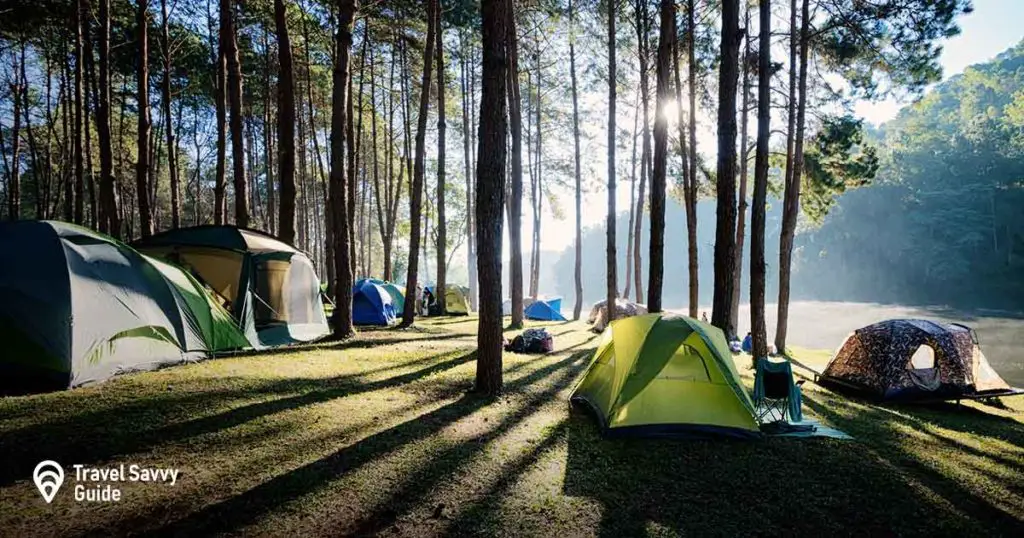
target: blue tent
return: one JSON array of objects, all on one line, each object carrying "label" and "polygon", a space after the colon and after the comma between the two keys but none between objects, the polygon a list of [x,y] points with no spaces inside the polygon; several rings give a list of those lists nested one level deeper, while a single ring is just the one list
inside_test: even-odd
[{"label": "blue tent", "polygon": [[354,325],[374,325],[387,326],[396,321],[396,316],[391,296],[384,287],[368,279],[360,279],[353,287],[353,301],[352,308]]},{"label": "blue tent", "polygon": [[567,321],[560,311],[562,298],[551,299],[539,300],[535,301],[525,308],[524,312],[526,319],[548,321]]}]

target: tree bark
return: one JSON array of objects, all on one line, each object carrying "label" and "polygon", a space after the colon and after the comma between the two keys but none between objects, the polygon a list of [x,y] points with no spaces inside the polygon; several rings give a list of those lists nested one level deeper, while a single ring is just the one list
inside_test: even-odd
[{"label": "tree bark", "polygon": [[533,217],[533,241],[531,258],[530,295],[535,301],[539,295],[541,251],[540,247],[543,204],[544,196],[542,169],[542,115],[541,110],[542,88],[542,72],[539,45],[540,36],[537,36],[535,53],[536,73],[535,125],[536,129],[536,150],[534,170],[535,174],[535,189],[533,199],[534,206]]},{"label": "tree bark", "polygon": [[[697,197],[698,193],[696,119],[697,67],[695,55],[696,15],[696,8],[694,0],[688,0],[687,13],[687,44],[689,115],[688,127],[689,131],[688,165],[684,174],[686,180],[684,202],[686,206],[686,216],[688,241],[689,316],[697,319],[699,305],[699,262],[697,238]],[[735,318],[730,318],[734,324]]]},{"label": "tree bark", "polygon": [[[742,291],[743,256],[746,228],[746,214],[748,207],[747,198],[749,157],[748,142],[749,144],[748,124],[750,93],[750,73],[749,58],[751,54],[751,39],[748,31],[744,39],[742,98],[741,105],[740,167],[739,194],[739,200],[736,235],[735,256],[736,262],[733,280],[735,292],[732,299],[730,319],[739,321],[739,307]],[[749,5],[745,10],[745,27],[750,28]]]},{"label": "tree bark", "polygon": [[607,42],[608,52],[608,85],[609,89],[608,98],[607,167],[607,197],[606,238],[606,301],[607,322],[613,321],[616,316],[617,283],[616,228],[616,176],[615,155],[616,133],[616,59],[615,1],[607,3],[608,15]]},{"label": "tree bark", "polygon": [[[290,37],[287,26],[286,8],[284,0],[274,0],[275,25],[278,42],[278,56],[280,67],[278,82],[278,113],[277,117],[278,177],[280,184],[280,192],[278,226],[278,236],[282,241],[291,244],[295,241],[295,199],[296,195],[295,172],[295,89],[293,59]],[[312,137],[316,138],[314,130]],[[268,185],[268,191],[273,186]]]},{"label": "tree bark", "polygon": [[483,57],[482,66],[482,88],[477,166],[478,187],[476,194],[476,214],[478,249],[478,273],[480,280],[480,309],[477,338],[478,342],[475,387],[476,391],[489,396],[497,395],[502,390],[502,318],[501,261],[506,148],[506,97],[508,87],[506,46],[508,42],[506,31],[511,9],[510,0],[481,0]]},{"label": "tree bark", "polygon": [[74,97],[73,123],[74,127],[73,135],[74,167],[74,223],[81,225],[84,220],[84,187],[83,114],[83,61],[84,57],[83,48],[83,28],[85,15],[82,0],[77,0],[74,12],[76,30],[75,46]]},{"label": "tree bark", "polygon": [[[635,225],[636,189],[636,179],[637,171],[636,164],[640,109],[639,94],[638,92],[636,107],[634,114],[634,128],[632,134],[632,146],[630,170],[630,193],[629,216],[627,231],[627,239],[625,275],[625,282],[623,292],[623,296],[629,298],[632,284],[633,266],[633,262],[635,250],[633,243]],[[645,167],[645,162],[640,164]]]},{"label": "tree bark", "polygon": [[362,117],[362,106],[363,76],[365,65],[366,45],[369,34],[368,24],[364,24],[364,31],[362,53],[360,57],[360,76],[359,95],[360,102],[359,125],[359,134],[355,132],[354,90],[353,76],[349,77],[348,97],[346,104],[347,113],[348,167],[348,179],[347,190],[348,214],[350,220],[349,233],[350,263],[352,267],[353,278],[355,278],[357,254],[356,249],[356,237],[355,216],[357,211],[356,202],[356,182],[358,162],[358,145],[361,139]]},{"label": "tree bark", "polygon": [[[82,0],[85,17],[83,21],[84,87],[84,136],[87,180],[87,186],[89,193],[89,221],[92,228],[98,229],[99,225],[98,208],[98,198],[96,188],[95,173],[92,154],[92,137],[90,116],[96,96],[96,80],[94,68],[94,57],[91,26],[92,16],[92,9],[89,0]],[[34,164],[34,170],[38,168]]]},{"label": "tree bark", "polygon": [[657,55],[657,103],[654,130],[654,159],[651,186],[651,212],[650,221],[651,233],[649,249],[649,280],[647,302],[649,312],[661,312],[664,268],[664,238],[665,218],[666,174],[668,150],[668,123],[664,108],[672,98],[671,77],[673,44],[676,37],[674,0],[661,0],[660,32]]},{"label": "tree bark", "polygon": [[466,188],[466,222],[467,244],[467,264],[471,306],[474,311],[478,310],[477,293],[477,286],[475,237],[474,230],[475,226],[473,196],[474,191],[472,151],[471,133],[472,125],[470,118],[470,84],[468,78],[472,76],[472,72],[466,57],[469,52],[469,47],[466,42],[464,33],[460,32],[460,64],[461,74],[460,81],[462,112],[464,164],[464,172]]},{"label": "tree bark", "polygon": [[[280,147],[275,148],[275,138],[279,138],[276,128],[277,123],[280,119],[279,114],[275,121],[273,115],[271,80],[272,66],[269,42],[269,31],[265,28],[263,34],[263,43],[265,52],[264,61],[263,85],[264,89],[264,109],[262,119],[263,144],[266,197],[267,233],[277,236],[280,229],[278,218],[279,204],[275,202],[275,179],[273,171],[280,163],[275,163],[274,154]],[[273,99],[279,99],[281,96],[274,94]],[[292,72],[293,87],[294,85],[294,72]],[[282,76],[279,72],[278,79]],[[270,125],[275,125],[274,129]],[[302,151],[306,151],[303,146]],[[301,111],[301,105],[298,106]],[[319,261],[318,257],[315,261]]]},{"label": "tree bark", "polygon": [[765,219],[769,161],[770,113],[771,104],[770,97],[771,67],[770,54],[770,27],[771,21],[770,0],[761,0],[759,7],[758,107],[758,129],[755,160],[755,174],[751,224],[751,290],[750,294],[751,310],[752,355],[755,359],[768,355],[765,316]]},{"label": "tree bark", "polygon": [[[20,109],[21,101],[20,96],[23,90],[19,81],[15,81],[12,85],[13,110],[12,149],[12,161],[10,169],[10,182],[8,186],[8,219],[13,220],[19,220],[21,215],[20,156]],[[25,46],[21,44],[20,65],[24,67],[25,57],[24,52]],[[20,71],[16,60],[12,64],[12,74]]]},{"label": "tree bark", "polygon": [[171,214],[171,227],[175,229],[180,227],[181,208],[180,203],[180,183],[177,159],[177,150],[171,110],[171,88],[170,75],[172,59],[171,43],[169,37],[169,29],[167,4],[166,0],[161,0],[162,23],[163,59],[162,98],[164,115],[166,119],[165,130],[169,171]]},{"label": "tree bark", "polygon": [[118,204],[118,195],[113,174],[113,162],[110,126],[111,117],[110,104],[110,19],[109,10],[110,0],[99,0],[100,39],[99,44],[99,98],[97,110],[97,131],[99,147],[100,169],[100,192],[101,204],[100,231],[106,233],[115,238],[121,238],[121,222]]},{"label": "tree bark", "polygon": [[447,232],[445,198],[445,150],[446,138],[445,99],[445,69],[444,62],[443,29],[441,15],[442,9],[441,0],[435,0],[437,4],[434,13],[435,18],[437,75],[438,122],[437,200],[437,237],[436,256],[437,260],[436,295],[439,312],[443,315],[447,314],[446,301],[446,278]]},{"label": "tree bark", "polygon": [[215,106],[216,111],[217,150],[214,187],[214,223],[218,225],[226,224],[226,170],[227,148],[227,60],[225,54],[225,45],[223,41],[223,31],[221,31],[216,62]]},{"label": "tree bark", "polygon": [[[418,280],[419,260],[421,244],[421,231],[423,187],[425,170],[425,141],[430,92],[432,61],[435,54],[435,47],[438,0],[429,0],[427,8],[427,30],[423,61],[423,72],[417,124],[414,171],[410,196],[410,242],[406,289],[415,292]],[[401,326],[406,327],[413,325],[415,314],[415,301],[406,301]]]},{"label": "tree bark", "polygon": [[138,133],[136,175],[136,183],[139,218],[139,230],[142,238],[147,238],[153,234],[153,217],[149,198],[150,146],[151,122],[149,100],[148,51],[148,0],[139,0],[136,17],[138,47],[137,72]]},{"label": "tree bark", "polygon": [[[360,71],[359,75],[360,81],[358,89],[358,118],[355,143],[355,166],[352,167],[353,173],[350,177],[354,180],[355,176],[361,173],[362,180],[359,194],[366,200],[365,164],[363,119],[365,114],[364,107],[364,88],[368,46],[370,39],[369,25],[365,26],[360,61]],[[364,238],[362,234],[362,217],[365,213],[365,206],[361,203],[358,209],[360,216],[360,255],[362,255]],[[364,263],[360,274],[366,275],[370,274]]]},{"label": "tree bark", "polygon": [[573,0],[569,0],[569,18],[570,22],[569,39],[570,61],[571,90],[573,109],[574,167],[575,197],[575,252],[574,275],[575,299],[573,314],[573,320],[579,320],[581,313],[583,300],[582,277],[582,222],[581,207],[582,203],[580,139],[577,80],[575,56],[575,36],[574,31],[575,13],[573,7]]},{"label": "tree bark", "polygon": [[[643,111],[641,170],[635,210],[635,218],[632,223],[632,228],[628,233],[632,234],[632,250],[627,250],[626,257],[632,256],[632,267],[636,301],[643,302],[645,298],[643,283],[642,248],[642,228],[648,175],[651,169],[651,137],[648,114],[650,97],[648,65],[650,51],[649,32],[650,17],[647,0],[637,0],[637,25],[640,79],[640,91]],[[624,292],[623,297],[628,299],[628,292]]]},{"label": "tree bark", "polygon": [[348,244],[349,235],[348,231],[349,219],[345,197],[345,174],[344,159],[346,112],[345,108],[350,51],[353,40],[352,32],[354,15],[358,7],[358,0],[338,0],[338,31],[336,41],[337,50],[333,74],[332,102],[338,104],[332,108],[331,137],[330,195],[334,223],[335,259],[333,260],[338,281],[336,287],[336,305],[332,321],[334,336],[338,338],[347,338],[354,334],[352,319],[352,278]]},{"label": "tree bark", "polygon": [[[803,149],[804,145],[805,127],[809,33],[809,0],[803,0],[802,5],[799,53],[799,76],[798,87],[799,101],[797,105],[796,130],[794,146],[793,171],[785,189],[784,220],[780,243],[779,292],[775,346],[779,353],[786,354],[786,343],[788,328],[788,313],[789,307],[793,243],[799,211],[799,201],[801,185],[801,178],[804,161]],[[795,14],[791,19],[795,32]],[[794,0],[792,6],[794,13],[797,5]],[[791,58],[795,59],[791,51]]]},{"label": "tree bark", "polygon": [[235,225],[243,228],[249,226],[249,196],[245,165],[245,148],[242,106],[243,85],[233,9],[232,0],[220,0],[220,12],[221,26],[220,30],[221,44],[226,61],[227,81],[226,90],[230,120],[229,124],[232,150],[232,158],[235,207]]},{"label": "tree bark", "polygon": [[524,314],[523,293],[522,232],[522,121],[518,58],[518,39],[513,6],[511,0],[504,13],[506,20],[503,29],[506,40],[506,50],[508,65],[506,76],[509,122],[508,126],[511,133],[511,149],[510,166],[511,178],[509,206],[510,279],[511,328],[519,328],[523,326]]},{"label": "tree bark", "polygon": [[729,320],[732,297],[735,292],[733,288],[736,207],[735,197],[736,145],[736,94],[738,78],[738,54],[742,34],[739,28],[739,0],[722,0],[721,58],[719,72],[718,149],[716,190],[717,200],[714,286],[712,324],[727,334],[734,334],[733,320]]}]

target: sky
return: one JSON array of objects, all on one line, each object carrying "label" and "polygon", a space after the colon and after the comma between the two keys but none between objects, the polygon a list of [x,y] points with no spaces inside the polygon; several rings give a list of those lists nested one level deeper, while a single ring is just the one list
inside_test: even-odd
[{"label": "sky", "polygon": [[[961,34],[945,41],[940,59],[944,79],[962,72],[967,66],[989,60],[1020,41],[1024,36],[1024,30],[1020,23],[1024,18],[1024,0],[974,0],[974,12],[959,19]],[[571,210],[571,193],[566,193],[562,203],[566,209],[564,219],[560,220],[546,211],[542,218],[541,248],[546,251],[560,251],[572,245],[575,237]],[[855,106],[854,113],[873,124],[881,124],[895,117],[899,110],[911,101],[889,99],[878,103],[861,102]],[[603,223],[607,213],[607,197],[604,191],[588,193],[584,198],[582,212],[584,227]],[[584,143],[584,160],[596,164],[591,169],[600,175],[604,181],[604,144],[591,144],[590,152]],[[715,142],[713,131],[698,136],[701,151],[713,151]],[[618,188],[617,204],[620,209],[628,208],[629,188],[626,182]],[[532,233],[530,218],[524,218],[523,237],[528,239]],[[619,149],[617,159],[628,159],[630,154]],[[712,123],[711,116],[706,116],[697,122],[706,125]]]}]

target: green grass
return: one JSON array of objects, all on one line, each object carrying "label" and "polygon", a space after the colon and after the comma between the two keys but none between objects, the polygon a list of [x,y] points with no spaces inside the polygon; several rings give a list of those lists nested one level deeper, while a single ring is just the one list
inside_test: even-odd
[{"label": "green grass", "polygon": [[[1024,400],[1007,398],[1005,409],[976,403],[922,407],[884,406],[844,398],[809,383],[804,385],[805,413],[855,436],[855,442],[826,439],[769,439],[757,442],[604,440],[588,415],[567,406],[568,394],[589,360],[597,341],[583,323],[546,324],[555,335],[558,352],[542,357],[505,354],[506,393],[494,402],[468,394],[474,373],[475,318],[426,320],[416,329],[364,331],[352,341],[265,354],[227,358],[119,378],[100,385],[59,393],[0,400],[0,534],[231,534],[562,535],[569,536],[805,534],[1021,535],[1024,523]],[[69,489],[62,489],[51,506],[43,503],[29,478],[36,463],[46,457],[62,463],[72,484],[71,464],[116,465],[120,463],[182,468],[178,485],[128,484],[119,503],[89,505],[74,502]],[[820,370],[829,353],[794,349],[800,363]],[[751,372],[742,359],[739,370],[749,386]]]}]

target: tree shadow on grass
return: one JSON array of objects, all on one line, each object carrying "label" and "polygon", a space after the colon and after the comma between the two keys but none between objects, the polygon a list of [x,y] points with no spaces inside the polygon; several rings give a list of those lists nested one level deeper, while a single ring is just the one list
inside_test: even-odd
[{"label": "tree shadow on grass", "polygon": [[568,449],[564,493],[596,500],[602,508],[600,536],[642,536],[659,527],[680,534],[713,535],[847,535],[853,532],[865,535],[971,535],[1014,534],[1022,523],[945,478],[909,459],[902,451],[898,434],[890,428],[887,417],[865,414],[841,421],[812,396],[805,396],[804,403],[845,431],[855,422],[872,422],[871,429],[852,432],[858,441],[772,438],[749,442],[722,440],[605,439],[589,414],[574,410],[567,427]]},{"label": "tree shadow on grass", "polygon": [[[856,437],[860,436],[871,440],[872,450],[880,457],[903,469],[910,476],[972,517],[1004,532],[1014,530],[1011,534],[1019,534],[1024,528],[1024,514],[1012,514],[993,504],[995,491],[984,497],[972,490],[970,485],[939,470],[933,454],[925,452],[932,446],[946,448],[942,463],[952,468],[975,467],[974,471],[1000,482],[997,473],[979,470],[965,459],[960,461],[962,455],[980,458],[992,467],[1005,467],[1011,475],[1024,476],[1024,459],[1008,457],[995,452],[980,449],[936,431],[935,427],[980,437],[981,442],[985,437],[1002,440],[1016,447],[1024,446],[1024,427],[1013,419],[985,413],[975,409],[945,404],[938,406],[923,406],[901,405],[892,409],[863,402],[849,402],[823,395],[804,396],[804,404],[820,416]],[[928,440],[919,446],[906,434],[907,429],[918,432]],[[1020,496],[1021,489],[1019,484],[1003,484]]]},{"label": "tree shadow on grass", "polygon": [[[85,464],[103,460],[115,455],[131,454],[151,449],[162,444],[230,428],[258,418],[338,398],[404,385],[475,360],[476,351],[453,355],[449,352],[433,356],[435,363],[422,368],[377,381],[367,381],[364,374],[350,374],[329,378],[296,378],[279,380],[227,390],[192,392],[183,395],[146,397],[124,406],[72,415],[57,423],[43,423],[0,434],[0,459],[6,463],[0,470],[0,488],[28,477],[40,456],[39,449],[44,446],[46,458]],[[183,407],[194,412],[218,408],[232,401],[285,393],[291,396],[250,403],[224,412],[178,422],[162,414],[168,410],[181,411]]]},{"label": "tree shadow on grass", "polygon": [[[402,423],[371,435],[328,456],[278,476],[241,494],[208,506],[158,530],[157,535],[204,534],[236,530],[254,522],[264,515],[291,501],[324,489],[332,482],[407,444],[436,434],[452,423],[471,414],[493,400],[467,393],[461,399]],[[558,371],[563,371],[553,387],[530,396],[527,403],[491,431],[481,435],[481,440],[461,444],[448,450],[435,459],[432,466],[417,473],[416,479],[383,506],[391,506],[385,511],[379,511],[360,525],[364,532],[386,528],[402,510],[411,506],[437,485],[437,481],[455,470],[465,462],[467,455],[481,449],[481,443],[507,430],[530,414],[535,407],[563,388],[577,376],[588,351],[584,350],[530,372],[506,384],[506,391],[522,390]]]},{"label": "tree shadow on grass", "polygon": [[247,350],[239,352],[218,354],[215,358],[238,358],[255,357],[271,355],[278,356],[284,356],[307,353],[317,351],[333,351],[353,349],[364,349],[420,341],[432,341],[465,339],[469,335],[457,333],[445,333],[435,334],[423,333],[430,335],[418,338],[413,337],[363,338],[357,337],[341,341],[331,341],[299,345],[280,348],[273,348],[262,350]]}]

